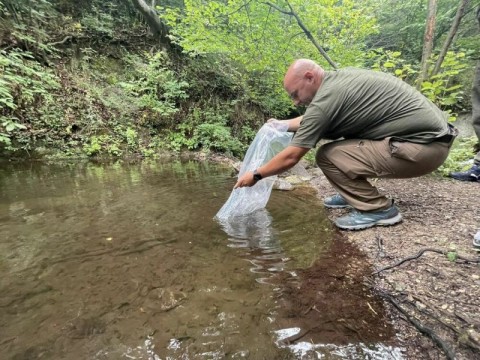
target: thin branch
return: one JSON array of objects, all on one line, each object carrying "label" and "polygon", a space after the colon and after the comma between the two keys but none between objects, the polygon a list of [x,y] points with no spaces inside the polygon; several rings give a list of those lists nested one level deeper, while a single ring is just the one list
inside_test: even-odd
[{"label": "thin branch", "polygon": [[454,39],[459,27],[462,20],[465,14],[465,10],[469,5],[470,0],[461,0],[454,19],[446,39],[443,45],[437,60],[434,68],[431,74],[433,76],[439,73],[440,69],[448,50]]},{"label": "thin branch", "polygon": [[50,46],[60,45],[63,44],[69,40],[73,39],[74,38],[70,35],[66,36],[63,40],[57,42],[53,42],[48,44]]},{"label": "thin branch", "polygon": [[[407,257],[397,262],[392,265],[387,266],[371,274],[372,276],[384,271],[387,270],[397,267],[408,261],[410,261],[418,258],[427,252],[432,252],[441,254],[446,256],[448,253],[447,251],[429,248],[426,248],[421,250],[415,255]],[[463,257],[459,255],[456,255],[456,258],[461,260],[467,263],[480,263],[480,258],[478,259],[470,259]]]},{"label": "thin branch", "polygon": [[377,259],[378,257],[382,258],[385,257],[385,253],[383,245],[383,239],[378,235],[376,235],[377,244],[378,250],[377,255]]},{"label": "thin branch", "polygon": [[293,9],[293,8],[289,2],[287,0],[287,3],[290,9],[298,24],[302,29],[311,42],[312,42],[317,49],[327,61],[334,69],[338,69],[338,67],[335,62],[331,59],[324,49],[318,43],[311,33],[306,27],[301,20],[298,15]]},{"label": "thin branch", "polygon": [[[435,320],[441,324],[445,327],[449,329],[457,335],[461,334],[461,331],[453,325],[446,322],[439,317],[432,313],[433,311],[438,312],[441,316],[446,314],[440,309],[433,304],[429,303],[425,298],[418,296],[420,295],[411,294],[412,298],[418,300],[427,307],[424,309],[417,308],[420,312],[429,317]],[[406,300],[412,307],[416,305],[413,302]]]},{"label": "thin branch", "polygon": [[238,12],[242,9],[247,7],[253,0],[250,0],[246,2],[237,9],[232,11],[232,12],[225,14],[220,15],[219,17],[227,17],[232,15]]},{"label": "thin branch", "polygon": [[291,11],[287,11],[280,8],[273,4],[268,2],[264,3],[265,4],[284,14],[294,17],[297,23],[307,37],[313,44],[321,54],[334,69],[338,69],[338,66],[336,64],[329,56],[320,44],[316,40],[311,33],[304,24],[298,15],[294,10],[291,4],[287,0],[286,2],[290,10]]},{"label": "thin branch", "polygon": [[433,342],[443,350],[448,360],[455,360],[455,352],[451,347],[429,328],[423,325],[417,320],[409,315],[406,310],[401,307],[393,298],[391,295],[384,293],[379,294],[387,299],[396,309],[406,317],[411,324],[415,326],[415,328],[423,334],[431,338]]},{"label": "thin branch", "polygon": [[293,13],[291,12],[286,11],[269,2],[265,2],[267,3],[263,3],[273,8],[281,13],[288,15],[293,16]]}]

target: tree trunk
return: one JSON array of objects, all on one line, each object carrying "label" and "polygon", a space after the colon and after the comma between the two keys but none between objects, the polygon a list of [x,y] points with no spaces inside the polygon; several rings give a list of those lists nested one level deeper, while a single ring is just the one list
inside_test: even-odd
[{"label": "tree trunk", "polygon": [[164,46],[165,44],[168,48],[172,48],[172,44],[169,38],[168,39],[169,30],[166,24],[162,22],[160,18],[154,8],[150,7],[144,0],[131,0],[134,6],[142,15],[146,21],[155,37],[157,37]]},{"label": "tree trunk", "polygon": [[461,0],[454,19],[449,32],[440,52],[434,68],[431,74],[431,76],[438,74],[447,52],[449,48],[452,43],[460,25],[462,19],[465,13],[465,9],[469,6],[470,0]]},{"label": "tree trunk", "polygon": [[435,29],[436,13],[437,4],[437,0],[428,0],[427,18],[424,37],[424,41],[422,54],[421,69],[419,77],[417,81],[417,89],[420,89],[422,83],[426,78],[428,70],[428,61],[431,55],[433,47],[433,41]]}]

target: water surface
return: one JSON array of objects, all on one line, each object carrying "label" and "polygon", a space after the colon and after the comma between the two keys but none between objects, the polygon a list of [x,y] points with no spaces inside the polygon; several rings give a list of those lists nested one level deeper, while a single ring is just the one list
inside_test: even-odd
[{"label": "water surface", "polygon": [[348,358],[399,358],[399,353],[379,343],[368,347],[357,344],[340,347],[317,346],[309,350],[282,345],[278,340],[299,330],[282,315],[283,287],[278,275],[285,275],[294,282],[298,269],[305,269],[330,251],[332,244],[332,227],[315,197],[274,191],[266,210],[234,222],[220,224],[212,219],[228,197],[234,181],[229,170],[221,166],[191,161],[120,163],[1,164],[0,176],[0,359],[241,359]]}]

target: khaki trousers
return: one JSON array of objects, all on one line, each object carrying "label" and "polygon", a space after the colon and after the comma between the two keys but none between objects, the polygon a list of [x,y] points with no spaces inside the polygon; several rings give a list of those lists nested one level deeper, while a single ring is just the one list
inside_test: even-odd
[{"label": "khaki trousers", "polygon": [[435,142],[428,144],[420,144],[394,141],[391,137],[381,140],[342,140],[329,143],[319,148],[316,155],[316,162],[332,185],[349,204],[360,211],[371,211],[385,209],[391,206],[391,201],[383,195],[372,185],[368,182],[366,178],[405,178],[416,177],[430,173],[439,167],[448,156],[450,143]]}]

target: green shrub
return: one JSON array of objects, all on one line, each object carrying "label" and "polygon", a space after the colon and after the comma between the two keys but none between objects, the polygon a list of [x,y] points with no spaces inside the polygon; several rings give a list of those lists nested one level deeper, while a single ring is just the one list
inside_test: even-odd
[{"label": "green shrub", "polygon": [[220,123],[205,123],[199,125],[194,131],[194,137],[202,148],[212,150],[238,155],[244,150],[243,144],[237,139],[232,136],[230,128]]},{"label": "green shrub", "polygon": [[[424,95],[443,110],[449,113],[451,122],[456,120],[456,110],[463,107],[459,104],[463,99],[463,90],[464,84],[458,83],[459,75],[468,67],[465,63],[465,53],[461,52],[447,52],[439,73],[430,77],[422,82],[420,90]],[[369,53],[367,57],[367,62],[372,69],[392,74],[411,84],[415,82],[418,75],[418,71],[414,65],[409,64],[402,58],[400,52],[385,51],[378,49]],[[431,72],[438,56],[434,55],[429,63],[429,71]]]},{"label": "green shrub", "polygon": [[[451,114],[450,121],[454,121],[456,118],[454,110],[463,97],[463,85],[455,82],[457,76],[466,69],[467,65],[461,60],[464,60],[465,54],[461,52],[457,53],[453,52],[448,52],[446,55],[441,67],[441,71],[436,75],[431,76],[428,80],[422,82],[421,87],[421,91],[424,95],[441,108],[447,111]],[[432,58],[431,68],[432,67],[438,56]]]},{"label": "green shrub", "polygon": [[167,55],[163,52],[158,52],[153,55],[146,55],[146,64],[139,56],[127,56],[125,59],[135,70],[132,75],[132,79],[119,83],[131,95],[135,97],[138,105],[142,108],[153,112],[154,114],[151,119],[160,119],[165,123],[171,116],[179,111],[179,102],[187,98],[186,90],[188,86],[187,82],[179,80],[177,75],[169,67],[170,63]]},{"label": "green shrub", "polygon": [[472,164],[471,162],[474,155],[474,151],[473,150],[478,140],[475,136],[470,138],[462,138],[455,140],[448,157],[442,166],[438,170],[439,173],[445,176],[452,172],[458,171],[462,171],[468,169]]},{"label": "green shrub", "polygon": [[18,49],[8,52],[4,50],[0,51],[0,71],[2,74],[2,79],[0,79],[0,102],[1,106],[0,113],[0,144],[3,143],[10,150],[18,150],[18,144],[12,143],[11,139],[15,139],[17,143],[21,143],[28,144],[29,140],[24,138],[22,131],[32,126],[31,120],[40,118],[48,113],[47,109],[45,108],[46,104],[52,104],[55,102],[52,95],[53,91],[59,88],[59,84],[56,76],[49,70],[42,66],[33,58],[32,54]]},{"label": "green shrub", "polygon": [[92,136],[89,142],[83,145],[83,149],[84,153],[89,156],[93,156],[100,155],[105,153],[111,156],[118,157],[123,154],[121,142],[121,140],[111,135],[101,135],[97,136]]}]

